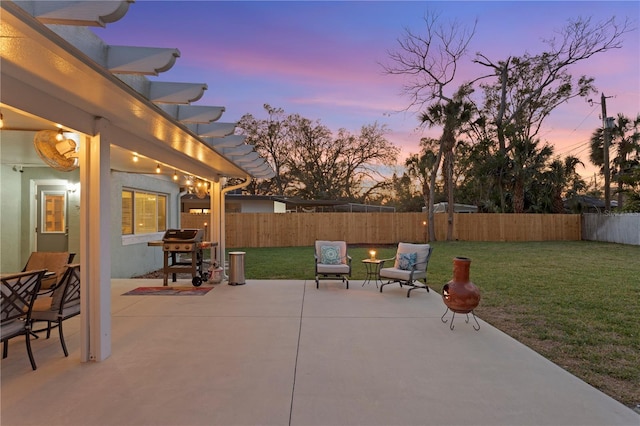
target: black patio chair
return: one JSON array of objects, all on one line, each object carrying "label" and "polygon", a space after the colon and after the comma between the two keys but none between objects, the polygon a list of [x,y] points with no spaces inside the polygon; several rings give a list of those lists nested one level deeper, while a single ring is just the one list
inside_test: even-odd
[{"label": "black patio chair", "polygon": [[1,282],[0,317],[1,317],[0,330],[0,334],[3,345],[3,358],[6,358],[8,354],[8,341],[13,338],[24,334],[26,343],[27,351],[33,371],[37,368],[32,352],[30,339],[31,335],[31,319],[33,304],[41,285],[42,279],[46,271],[45,269],[40,269],[16,274],[0,278]]},{"label": "black patio chair", "polygon": [[34,304],[32,311],[31,320],[34,324],[37,322],[47,322],[47,327],[36,330],[31,330],[36,333],[47,331],[46,339],[50,338],[51,329],[56,327],[58,328],[60,340],[65,356],[68,357],[68,352],[64,338],[63,329],[63,321],[80,314],[80,264],[68,265],[56,287],[50,292],[51,296],[47,296],[39,295]]}]

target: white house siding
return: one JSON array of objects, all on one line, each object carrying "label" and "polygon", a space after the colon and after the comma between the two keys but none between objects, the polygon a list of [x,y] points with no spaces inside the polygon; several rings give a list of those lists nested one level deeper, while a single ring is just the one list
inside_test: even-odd
[{"label": "white house siding", "polygon": [[121,236],[122,210],[122,200],[121,195],[123,188],[167,194],[168,198],[168,228],[179,228],[179,187],[169,179],[141,174],[132,174],[113,171],[111,181],[111,202],[112,220],[111,227],[112,231],[111,240],[111,278],[127,278],[163,268],[163,255],[161,247],[149,247],[147,243],[151,241],[161,240],[165,232],[133,236]]},{"label": "white house siding", "polygon": [[267,200],[250,200],[246,199],[239,202],[226,202],[230,206],[234,206],[227,211],[232,211],[244,213],[286,213],[286,204],[277,201]]}]

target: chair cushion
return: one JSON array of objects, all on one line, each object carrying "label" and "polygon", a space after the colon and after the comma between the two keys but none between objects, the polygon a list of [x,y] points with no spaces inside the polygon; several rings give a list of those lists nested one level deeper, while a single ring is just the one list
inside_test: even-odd
[{"label": "chair cushion", "polygon": [[322,274],[349,274],[349,265],[340,263],[336,265],[330,264],[317,264],[317,273]]},{"label": "chair cushion", "polygon": [[10,337],[24,333],[25,327],[26,322],[21,320],[14,320],[2,323],[0,330],[0,335],[3,340]]},{"label": "chair cushion", "polygon": [[[315,242],[316,256],[319,264],[347,264],[347,246],[345,241],[325,241],[319,240]],[[338,252],[338,261],[335,263],[326,263],[327,260],[331,261],[335,261],[333,257],[335,253],[331,248],[327,249],[325,248],[324,251],[328,251],[331,252],[329,258],[325,258],[323,255],[323,247],[331,247],[336,248]]]},{"label": "chair cushion", "polygon": [[416,266],[416,271],[426,271],[429,253],[430,246],[427,244],[420,244],[404,243],[400,242],[398,245],[397,254],[398,255],[402,253],[417,253]]},{"label": "chair cushion", "polygon": [[[411,276],[411,271],[394,268],[382,268],[379,274],[381,279],[408,281]],[[414,280],[426,278],[426,271],[414,271],[413,276]]]},{"label": "chair cushion", "polygon": [[33,252],[28,260],[24,270],[28,271],[40,269],[46,269],[50,272],[55,272],[54,276],[42,280],[41,285],[41,289],[47,289],[55,285],[59,278],[61,278],[67,264],[69,257],[69,252]]},{"label": "chair cushion", "polygon": [[416,264],[417,260],[417,253],[399,253],[396,258],[396,261],[394,267],[398,269],[405,270],[412,270]]},{"label": "chair cushion", "polygon": [[329,245],[325,245],[320,247],[321,251],[320,263],[330,265],[334,265],[342,263],[341,260],[340,251],[338,247]]},{"label": "chair cushion", "polygon": [[[52,310],[52,302],[53,298],[49,296],[38,296],[34,302],[32,310],[33,312],[40,311],[48,311]],[[53,309],[54,311],[57,309]]]}]

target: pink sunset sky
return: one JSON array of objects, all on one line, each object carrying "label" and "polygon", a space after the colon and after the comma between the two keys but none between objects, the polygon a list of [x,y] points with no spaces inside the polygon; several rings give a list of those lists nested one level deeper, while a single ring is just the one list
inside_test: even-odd
[{"label": "pink sunset sky", "polygon": [[486,74],[486,68],[471,62],[475,52],[481,52],[496,62],[510,55],[535,54],[547,48],[541,40],[553,37],[571,19],[591,17],[595,22],[614,17],[619,24],[628,18],[634,30],[624,35],[622,48],[597,55],[569,69],[575,76],[585,74],[595,78],[598,93],[593,95],[593,106],[579,97],[554,110],[538,137],[554,146],[556,155],[577,155],[586,165],[578,170],[585,176],[591,176],[595,169],[588,161],[588,141],[592,132],[601,125],[600,93],[607,95],[608,116],[624,115],[634,118],[640,110],[640,1],[493,1],[404,2],[364,1],[275,1],[138,1],[132,4],[124,19],[94,31],[108,44],[179,48],[181,56],[171,70],[149,79],[163,81],[207,83],[208,89],[196,105],[223,105],[227,109],[220,121],[234,122],[247,112],[258,118],[267,118],[262,105],[266,103],[322,123],[335,132],[342,127],[356,134],[363,125],[376,122],[388,126],[387,138],[401,148],[400,164],[409,154],[418,152],[420,137],[439,137],[440,129],[420,129],[415,111],[403,111],[410,101],[401,95],[402,78],[385,75],[380,63],[389,61],[387,51],[395,49],[405,27],[424,35],[424,13],[438,13],[443,24],[455,20],[471,28],[477,18],[476,32],[467,56],[459,65],[460,81]]}]

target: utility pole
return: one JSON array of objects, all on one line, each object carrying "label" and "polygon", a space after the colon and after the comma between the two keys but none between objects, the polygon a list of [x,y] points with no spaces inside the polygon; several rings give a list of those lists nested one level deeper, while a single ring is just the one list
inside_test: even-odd
[{"label": "utility pole", "polygon": [[610,211],[611,204],[610,189],[610,178],[609,155],[610,133],[610,129],[612,126],[612,121],[607,117],[606,102],[607,97],[602,92],[601,97],[601,102],[603,126],[603,151],[604,181],[605,207],[605,211]]}]

